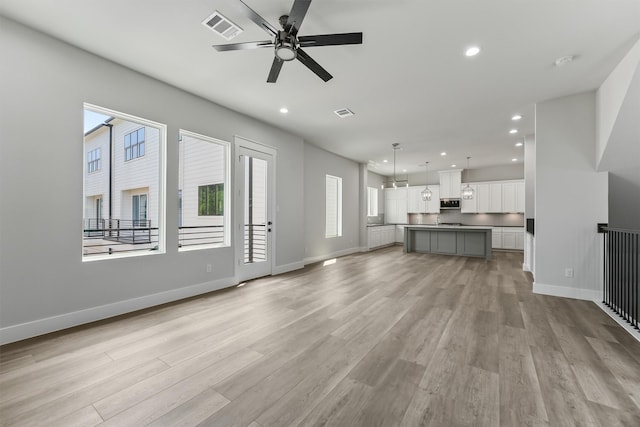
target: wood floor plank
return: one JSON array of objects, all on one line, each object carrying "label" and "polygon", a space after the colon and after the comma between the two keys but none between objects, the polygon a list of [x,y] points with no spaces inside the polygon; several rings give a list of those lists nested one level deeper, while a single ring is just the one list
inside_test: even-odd
[{"label": "wood floor plank", "polygon": [[362,426],[633,426],[640,425],[640,343],[592,302],[532,294],[532,276],[522,271],[522,253],[497,251],[491,260],[428,254],[405,253],[397,246],[339,258],[332,264],[317,263],[285,274],[252,280],[237,288],[227,289],[0,347],[0,427],[30,426],[107,425],[123,426],[164,425],[240,426],[244,427],[337,425]]}]

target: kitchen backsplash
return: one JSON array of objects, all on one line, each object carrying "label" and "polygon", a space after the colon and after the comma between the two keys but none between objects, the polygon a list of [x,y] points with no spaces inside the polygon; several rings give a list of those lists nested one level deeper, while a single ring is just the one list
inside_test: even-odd
[{"label": "kitchen backsplash", "polygon": [[441,223],[460,223],[466,225],[482,225],[501,226],[505,227],[510,226],[525,226],[524,214],[504,214],[500,213],[492,214],[464,214],[457,211],[448,211],[437,214],[408,214],[408,218],[409,224],[435,224],[439,214]]}]

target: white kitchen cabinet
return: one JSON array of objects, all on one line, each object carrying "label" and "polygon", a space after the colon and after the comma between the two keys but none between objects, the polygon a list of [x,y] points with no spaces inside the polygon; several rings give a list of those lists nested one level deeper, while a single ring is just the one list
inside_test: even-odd
[{"label": "white kitchen cabinet", "polygon": [[502,212],[509,213],[516,212],[516,183],[503,183],[502,186]]},{"label": "white kitchen cabinet", "polygon": [[469,184],[463,183],[460,188],[464,188],[468,185],[473,191],[473,198],[469,199],[461,198],[461,213],[478,213],[478,193],[476,184]]},{"label": "white kitchen cabinet", "polygon": [[447,199],[459,199],[460,197],[461,174],[461,170],[449,170],[445,171],[439,171],[440,181],[440,198]]},{"label": "white kitchen cabinet", "polygon": [[497,249],[524,250],[524,227],[493,227],[492,232],[492,248]]},{"label": "white kitchen cabinet", "polygon": [[370,250],[373,249],[394,244],[396,239],[395,235],[396,233],[396,226],[392,225],[386,226],[378,226],[368,227],[368,247]]},{"label": "white kitchen cabinet", "polygon": [[513,231],[508,228],[503,228],[502,237],[502,246],[500,246],[504,249],[516,249],[516,232]]},{"label": "white kitchen cabinet", "polygon": [[503,213],[502,202],[502,191],[503,183],[489,183],[489,210],[486,212],[493,213]]},{"label": "white kitchen cabinet", "polygon": [[425,188],[416,186],[414,187],[408,187],[407,192],[407,213],[427,213],[427,207],[426,202],[422,200],[422,196],[421,192]]},{"label": "white kitchen cabinet", "polygon": [[400,187],[398,188],[389,188],[384,190],[385,204],[385,222],[390,224],[401,223],[407,223],[407,187]]},{"label": "white kitchen cabinet", "polygon": [[485,213],[489,212],[489,207],[490,193],[489,188],[490,188],[488,183],[480,183],[476,185],[477,190],[476,194],[477,198],[476,204],[477,202],[477,213]]}]

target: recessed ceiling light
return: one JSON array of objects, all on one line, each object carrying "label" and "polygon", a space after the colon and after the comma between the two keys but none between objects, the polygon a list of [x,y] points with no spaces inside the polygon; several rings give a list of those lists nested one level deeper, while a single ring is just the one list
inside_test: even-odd
[{"label": "recessed ceiling light", "polygon": [[521,118],[522,120],[522,115],[518,114],[512,116],[511,120],[516,121],[520,120]]},{"label": "recessed ceiling light", "polygon": [[407,169],[403,169],[403,172],[406,173],[407,171]]},{"label": "recessed ceiling light", "polygon": [[476,46],[471,46],[473,47],[469,47],[465,52],[465,54],[467,57],[471,57],[476,55],[480,52],[480,48]]},{"label": "recessed ceiling light", "polygon": [[512,162],[516,162],[519,160],[516,158],[512,158],[511,160]]},{"label": "recessed ceiling light", "polygon": [[445,152],[441,152],[440,154],[441,156],[445,156],[448,154]]},{"label": "recessed ceiling light", "polygon": [[511,134],[515,134],[518,133],[518,130],[516,129],[512,129],[508,132]]},{"label": "recessed ceiling light", "polygon": [[576,56],[570,55],[566,55],[568,56],[563,56],[558,58],[554,61],[554,65],[557,67],[561,67],[573,61],[575,57]]},{"label": "recessed ceiling light", "polygon": [[283,107],[279,109],[280,113],[285,114],[289,112],[288,108],[284,107]]},{"label": "recessed ceiling light", "polygon": [[389,160],[385,159],[384,158],[383,163],[388,163],[388,161]]},{"label": "recessed ceiling light", "polygon": [[517,147],[519,147],[523,146],[523,143],[522,142],[518,142],[514,145]]},{"label": "recessed ceiling light", "polygon": [[453,164],[450,166],[455,168],[457,165],[455,164]]}]

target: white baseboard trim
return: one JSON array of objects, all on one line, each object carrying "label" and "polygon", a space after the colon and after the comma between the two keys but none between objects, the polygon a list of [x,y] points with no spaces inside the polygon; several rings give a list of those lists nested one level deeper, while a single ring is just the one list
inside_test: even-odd
[{"label": "white baseboard trim", "polygon": [[299,261],[292,263],[273,267],[272,271],[272,275],[284,274],[285,273],[296,270],[304,268],[304,264],[305,265],[304,261]]},{"label": "white baseboard trim", "polygon": [[603,303],[601,299],[594,299],[593,302],[599,307],[615,321],[621,326],[633,337],[640,342],[640,331],[634,328],[621,317]]},{"label": "white baseboard trim", "polygon": [[304,265],[307,265],[323,261],[330,259],[339,257],[344,256],[355,253],[360,252],[362,248],[358,247],[350,248],[323,255],[313,257],[309,257],[304,259]]},{"label": "white baseboard trim", "polygon": [[592,301],[598,299],[602,291],[586,289],[579,289],[568,287],[553,285],[542,284],[534,282],[533,287],[533,293],[539,294],[562,297]]},{"label": "white baseboard trim", "polygon": [[522,267],[523,271],[527,272],[531,272],[531,268],[530,268],[529,264],[525,263],[524,262]]},{"label": "white baseboard trim", "polygon": [[0,345],[6,344],[41,335],[96,321],[178,300],[233,286],[237,283],[233,277],[212,281],[135,298],[45,318],[6,327],[0,329]]}]

